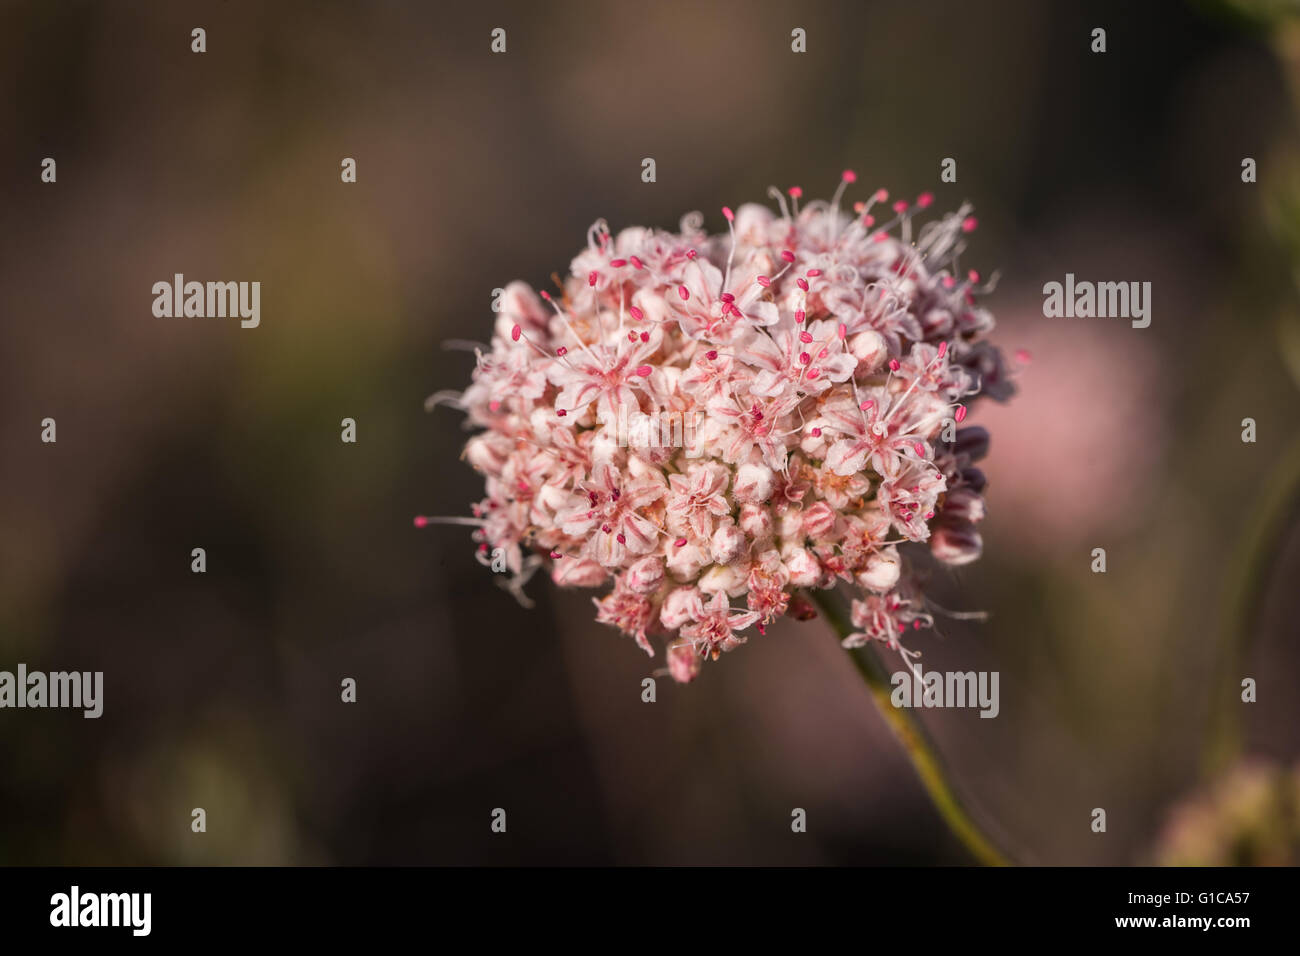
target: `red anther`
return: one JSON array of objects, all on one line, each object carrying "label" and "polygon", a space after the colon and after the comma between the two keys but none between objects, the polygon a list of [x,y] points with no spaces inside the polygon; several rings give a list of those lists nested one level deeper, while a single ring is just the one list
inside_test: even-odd
[{"label": "red anther", "polygon": [[733,294],[728,292],[723,292],[720,296],[721,301],[728,303],[733,303],[735,298]]},{"label": "red anther", "polygon": [[650,337],[648,332],[642,332],[640,335],[640,339],[643,343],[647,343],[649,341]]},{"label": "red anther", "polygon": [[592,271],[589,273],[588,280],[589,286],[594,287],[597,283],[598,278],[598,274],[596,271]]},{"label": "red anther", "polygon": [[823,273],[823,271],[819,269],[812,269],[807,272],[808,277],[813,278],[821,276]]},{"label": "red anther", "polygon": [[800,341],[806,344],[813,341],[813,337],[811,333],[806,330],[802,330],[799,334]]},{"label": "red anther", "polygon": [[427,526],[429,520],[424,516],[416,516],[413,520],[414,527],[421,528]]},{"label": "red anther", "polygon": [[967,415],[967,407],[961,404],[956,410],[954,416],[956,423],[962,423]]},{"label": "red anther", "polygon": [[844,323],[840,323],[837,330],[837,335],[840,340],[845,340],[847,333],[847,327]]},{"label": "red anther", "polygon": [[868,228],[874,226],[875,222],[875,217],[869,214],[868,214],[863,217],[863,225]]},{"label": "red anther", "polygon": [[629,260],[631,264],[635,269],[639,269],[643,268],[642,262],[637,256],[632,255]]},{"label": "red anther", "polygon": [[653,371],[652,365],[641,365],[635,370],[635,374],[640,377],[647,377],[651,375]]},{"label": "red anther", "polygon": [[895,213],[900,214],[904,213],[908,208],[908,203],[904,200],[899,200],[894,203],[892,207]]},{"label": "red anther", "polygon": [[937,354],[939,358],[943,358],[947,352],[948,343],[945,339],[938,347]]},{"label": "red anther", "polygon": [[811,356],[806,352],[801,352],[799,356],[799,363],[805,366],[809,364],[811,360]]},{"label": "red anther", "polygon": [[722,207],[722,212],[724,216],[728,222],[734,222],[735,215],[733,211],[727,206]]},{"label": "red anther", "polygon": [[889,195],[888,191],[882,187],[873,195],[876,202],[883,202],[887,200]]},{"label": "red anther", "polygon": [[893,371],[898,371],[900,367],[900,362],[896,359],[891,359],[889,363],[889,368]]},{"label": "red anther", "polygon": [[690,260],[694,260],[698,255],[698,251],[694,249],[687,250],[686,257]]},{"label": "red anther", "polygon": [[808,284],[805,279],[801,278],[796,279],[796,283],[800,289],[806,292],[809,288]]},{"label": "red anther", "polygon": [[567,347],[561,346],[556,349],[556,353],[557,357],[562,357],[566,355],[568,350]]},{"label": "red anther", "polygon": [[684,286],[679,286],[678,291],[679,297],[684,301],[689,300],[690,296],[689,290]]},{"label": "red anther", "polygon": [[932,203],[934,198],[932,193],[926,192],[919,195],[916,201],[919,208],[928,208]]},{"label": "red anther", "polygon": [[612,259],[610,265],[613,267],[622,267],[627,264],[627,260],[622,258]]},{"label": "red anther", "polygon": [[567,415],[567,411],[564,409],[557,409],[557,417],[564,417]]},{"label": "red anther", "polygon": [[978,219],[972,215],[963,220],[961,227],[963,231],[968,233],[973,231],[978,227]]},{"label": "red anther", "polygon": [[842,172],[842,181],[849,184],[855,183],[857,178],[854,170],[847,169]]},{"label": "red anther", "polygon": [[925,457],[925,446],[919,441],[913,443],[913,447],[916,453],[920,457]]},{"label": "red anther", "polygon": [[795,319],[796,323],[803,323],[806,317],[806,314],[804,310],[800,309],[795,311]]},{"label": "red anther", "polygon": [[822,431],[819,427],[815,427],[811,429],[810,434],[815,438],[821,437]]},{"label": "red anther", "polygon": [[761,275],[756,277],[756,280],[759,285],[765,288],[770,287],[771,281],[767,276]]},{"label": "red anther", "polygon": [[788,195],[794,198],[801,198],[803,194],[802,188],[798,186],[793,186],[788,189]]},{"label": "red anther", "polygon": [[687,541],[688,540],[684,537],[676,539],[674,546],[679,548],[686,545]]},{"label": "red anther", "polygon": [[639,321],[644,318],[644,312],[639,307],[633,306],[629,306],[629,313],[633,319]]},{"label": "red anther", "polygon": [[787,250],[783,250],[781,254],[782,259],[787,262],[795,262],[795,255],[793,251]]},{"label": "red anther", "polygon": [[512,340],[517,342],[521,336],[521,328],[519,324],[515,324],[512,328],[511,335]]},{"label": "red anther", "polygon": [[980,273],[976,270],[973,269],[968,272],[968,278],[970,282],[974,283],[978,283],[980,280]]},{"label": "red anther", "polygon": [[716,360],[718,356],[718,352],[715,350],[710,350],[705,353],[707,359],[712,361]]}]

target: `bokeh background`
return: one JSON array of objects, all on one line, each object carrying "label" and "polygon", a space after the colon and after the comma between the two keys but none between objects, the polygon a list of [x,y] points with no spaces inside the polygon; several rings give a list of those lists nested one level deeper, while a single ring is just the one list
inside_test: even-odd
[{"label": "bokeh background", "polygon": [[[465,436],[454,410],[423,411],[428,393],[467,384],[472,358],[441,343],[488,335],[492,288],[564,271],[593,220],[674,227],[683,212],[762,199],[769,183],[828,195],[844,167],[903,196],[931,189],[944,209],[970,198],[982,222],[965,264],[1000,273],[997,343],[1032,353],[1013,403],[974,414],[993,433],[985,559],[944,581],[939,603],[991,614],[922,642],[927,668],[999,670],[1002,714],[923,713],[976,816],[1016,859],[1031,863],[1286,862],[1296,839],[1296,802],[1238,801],[1228,822],[1212,808],[1245,756],[1257,781],[1279,777],[1300,753],[1296,398],[1300,372],[1300,43],[1287,4],[962,2],[656,3],[30,2],[0,3],[0,668],[104,670],[104,717],[62,711],[0,710],[0,863],[964,864],[846,658],[821,622],[780,627],[645,705],[639,683],[657,664],[593,618],[589,595],[529,584],[536,608],[520,609],[473,556],[467,528],[412,528],[413,514],[464,514],[482,487],[458,455]],[[1064,276],[1153,282],[1153,324],[1042,318],[1041,285]],[[151,285],[179,271],[194,279],[262,281],[262,324],[153,318]],[[1258,703],[1235,703],[1243,676],[1258,680]],[[791,808],[808,810],[809,833],[790,833]],[[358,444],[339,442],[341,418],[357,419]],[[359,182],[340,183],[341,158],[357,158]],[[1092,548],[1107,548],[1109,573],[1090,573]],[[490,54],[489,32],[508,30],[508,53]],[[190,573],[191,548],[207,549],[208,573]],[[38,181],[45,156],[57,158],[57,185]],[[508,833],[489,832],[493,807],[508,810]],[[1089,52],[1094,26],[1107,29],[1108,53]],[[191,808],[206,808],[208,833],[190,832]],[[190,29],[207,30],[207,53],[190,53]],[[44,417],[57,419],[58,444],[40,443]],[[1259,161],[1259,183],[1240,181],[1245,156]],[[357,679],[358,703],[340,702],[342,678]],[[958,183],[938,181],[947,156],[958,159]],[[808,53],[790,52],[792,28],[807,30]],[[1257,420],[1258,443],[1240,441],[1242,418]],[[1107,809],[1107,833],[1090,831],[1092,808]],[[658,182],[640,182],[645,156],[656,158]]]}]

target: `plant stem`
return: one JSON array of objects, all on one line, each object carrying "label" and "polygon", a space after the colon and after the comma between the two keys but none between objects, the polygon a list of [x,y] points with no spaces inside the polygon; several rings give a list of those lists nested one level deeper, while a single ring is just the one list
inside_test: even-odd
[{"label": "plant stem", "polygon": [[1292,524],[1300,514],[1300,441],[1296,441],[1268,477],[1245,524],[1245,529],[1233,559],[1229,564],[1228,592],[1216,655],[1214,679],[1219,685],[1212,704],[1211,725],[1203,760],[1205,772],[1210,776],[1223,772],[1239,753],[1242,744],[1241,713],[1241,683],[1247,655],[1275,564],[1279,557]]},{"label": "plant stem", "polygon": [[[895,707],[891,703],[891,683],[881,663],[868,647],[849,651],[849,655],[867,685],[879,712],[902,745],[933,805],[953,834],[977,861],[985,865],[1003,866],[1011,863],[992,843],[973,820],[947,779],[947,772],[938,753],[921,724],[908,709]],[[830,591],[813,591],[808,593],[840,638],[853,631],[843,608]]]}]

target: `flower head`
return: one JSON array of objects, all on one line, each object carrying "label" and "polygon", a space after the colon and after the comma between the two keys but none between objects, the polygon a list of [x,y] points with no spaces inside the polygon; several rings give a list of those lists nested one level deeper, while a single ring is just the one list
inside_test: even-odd
[{"label": "flower head", "polygon": [[[846,173],[833,200],[797,207],[802,191],[775,192],[781,213],[753,204],[724,210],[727,233],[707,236],[699,213],[684,216],[678,233],[631,227],[614,236],[600,221],[554,295],[514,282],[506,289],[490,346],[479,350],[471,387],[451,398],[482,431],[467,443],[465,458],[485,479],[486,495],[467,519],[483,554],[503,554],[516,588],[540,564],[560,586],[613,587],[596,602],[598,620],[620,629],[652,654],[657,640],[665,647],[669,672],[680,681],[694,678],[703,660],[734,649],[781,614],[807,620],[812,606],[802,592],[848,584],[857,590],[849,646],[876,640],[896,648],[907,630],[932,626],[921,582],[905,549],[927,547],[939,562],[960,566],[980,556],[984,478],[973,464],[987,449],[987,433],[961,423],[978,395],[1007,396],[1010,387],[1000,352],[984,339],[994,320],[976,301],[988,289],[956,263],[976,222],[966,207],[916,226],[931,197],[894,204],[894,215],[879,223],[871,210],[888,196],[881,190],[849,212],[839,202],[856,177]],[[653,427],[655,416],[671,416],[678,429]],[[633,442],[625,432],[628,420],[644,425]]]}]

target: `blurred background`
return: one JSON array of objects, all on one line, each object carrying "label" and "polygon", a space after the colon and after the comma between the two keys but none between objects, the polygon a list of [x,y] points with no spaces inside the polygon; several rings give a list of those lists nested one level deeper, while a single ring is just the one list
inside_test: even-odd
[{"label": "blurred background", "polygon": [[[659,665],[594,618],[589,594],[530,583],[535,609],[521,609],[474,558],[468,528],[412,528],[413,514],[465,514],[482,485],[458,454],[466,436],[454,410],[423,411],[428,393],[467,384],[473,358],[441,343],[489,335],[491,289],[564,271],[593,220],[674,228],[684,212],[762,200],[770,183],[827,196],[847,166],[863,188],[974,203],[982,225],[963,264],[1003,276],[990,299],[1001,347],[1031,352],[1012,403],[973,414],[992,434],[984,560],[946,578],[934,596],[946,607],[987,610],[987,623],[950,623],[920,644],[927,669],[1000,671],[1000,719],[967,711],[922,713],[974,813],[1012,857],[1026,863],[1295,862],[1300,815],[1291,769],[1300,753],[1300,633],[1291,604],[1300,574],[1300,294],[1300,41],[1289,3],[811,2],[532,4],[29,2],[0,3],[0,669],[103,670],[104,717],[85,721],[77,711],[0,710],[0,862],[11,864],[952,864],[970,859],[945,829],[824,623],[782,624],[680,688],[660,679],[656,704],[642,703],[640,681]],[[1153,323],[1043,319],[1041,286],[1064,276],[1153,282]],[[153,317],[151,285],[179,272],[198,280],[260,280],[262,323]],[[1238,702],[1241,678],[1258,681],[1258,703]],[[958,183],[938,181],[943,157],[958,159]],[[489,832],[492,808],[508,810],[508,833]],[[340,183],[342,157],[357,159],[358,183]],[[507,54],[489,52],[492,28],[507,29]],[[1108,574],[1090,573],[1094,547],[1107,548]],[[193,547],[207,549],[207,574],[190,573]],[[57,419],[57,444],[40,442],[42,418]],[[342,418],[357,420],[357,444],[339,441]],[[790,832],[793,807],[808,811],[808,833]],[[45,156],[57,159],[57,184],[39,182]],[[657,183],[641,183],[641,158],[656,158]],[[207,834],[190,832],[193,807],[207,810]],[[357,703],[340,702],[342,678],[357,680]],[[1092,808],[1107,809],[1107,833],[1090,831]],[[1258,183],[1242,183],[1242,158],[1258,161]],[[793,28],[807,30],[807,54],[790,52]],[[190,52],[192,28],[206,29],[207,53]],[[1107,29],[1107,53],[1089,52],[1096,26]],[[1258,442],[1240,441],[1244,417],[1257,421]]]}]

